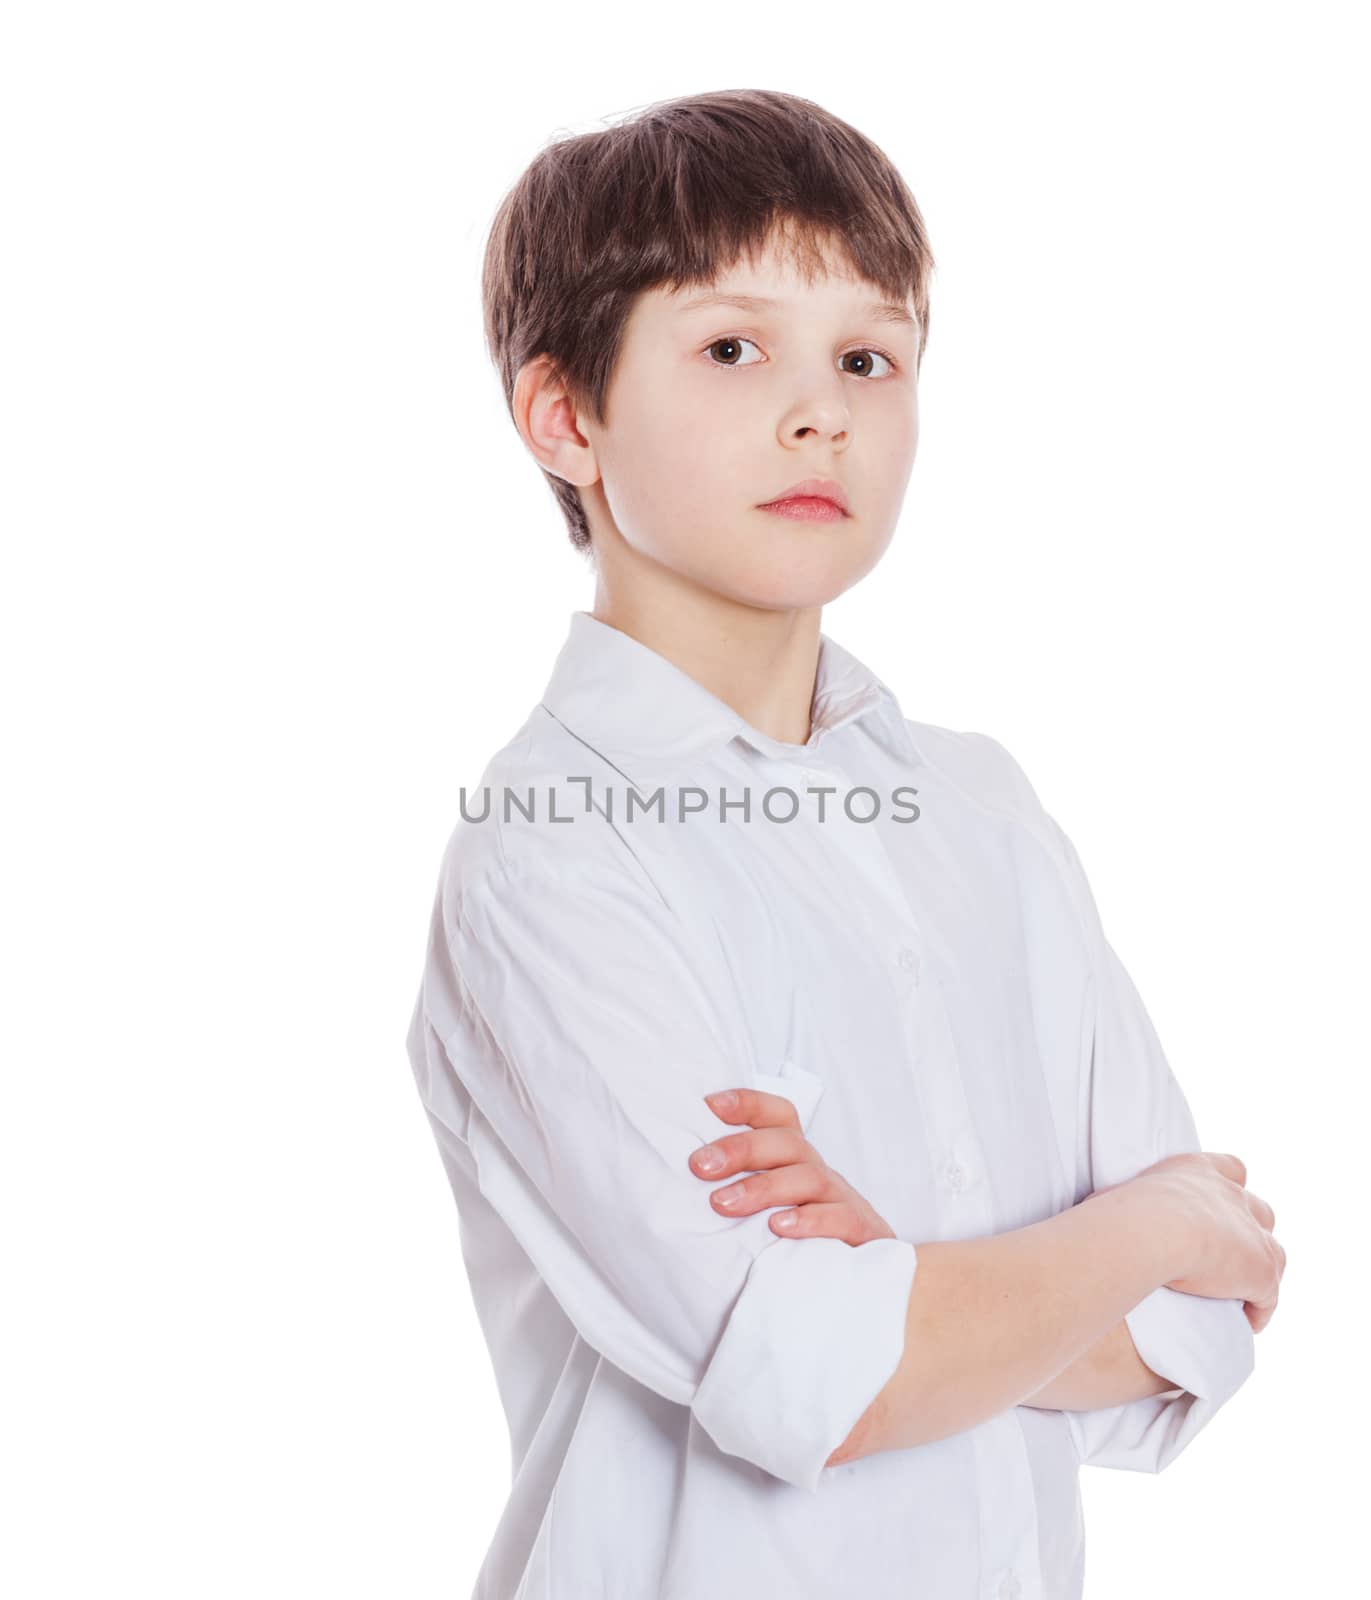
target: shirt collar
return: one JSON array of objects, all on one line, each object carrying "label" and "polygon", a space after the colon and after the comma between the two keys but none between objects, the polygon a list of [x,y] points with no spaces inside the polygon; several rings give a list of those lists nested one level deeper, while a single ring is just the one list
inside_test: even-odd
[{"label": "shirt collar", "polygon": [[[567,729],[622,770],[645,764],[674,767],[683,760],[719,750],[736,737],[772,758],[803,762],[805,747],[779,741],[750,725],[743,717],[671,661],[633,637],[579,609],[571,612],[569,629],[540,702]],[[918,761],[920,754],[893,691],[854,655],[821,631],[811,718],[814,733],[825,730],[824,739],[847,722],[865,718],[896,757]]]}]

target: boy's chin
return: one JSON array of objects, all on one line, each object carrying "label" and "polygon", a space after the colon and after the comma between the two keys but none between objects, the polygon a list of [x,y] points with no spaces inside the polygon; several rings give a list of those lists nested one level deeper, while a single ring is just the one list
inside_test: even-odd
[{"label": "boy's chin", "polygon": [[727,580],[720,574],[718,587],[728,587],[736,600],[761,608],[779,610],[803,610],[825,606],[850,589],[876,565],[884,551],[855,546],[824,552],[809,551],[798,557],[795,552],[769,560],[764,565],[731,574]]},{"label": "boy's chin", "polygon": [[840,536],[826,527],[809,527],[797,522],[784,538],[759,538],[744,528],[733,537],[718,536],[660,541],[654,558],[694,586],[738,604],[775,611],[805,610],[824,606],[848,590],[877,564],[888,540],[875,547],[856,521],[847,521]]},{"label": "boy's chin", "polygon": [[827,605],[855,583],[859,575],[831,574],[798,582],[793,574],[783,582],[773,573],[761,578],[730,577],[717,573],[705,577],[704,586],[732,602],[761,610],[780,611],[812,610]]}]

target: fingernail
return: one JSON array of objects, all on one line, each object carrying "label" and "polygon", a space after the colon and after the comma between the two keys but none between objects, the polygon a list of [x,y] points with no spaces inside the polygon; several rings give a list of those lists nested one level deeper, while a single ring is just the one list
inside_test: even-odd
[{"label": "fingernail", "polygon": [[795,1212],[791,1211],[783,1214],[777,1217],[775,1225],[779,1228],[785,1230],[791,1229],[796,1225],[797,1217]]},{"label": "fingernail", "polygon": [[705,1172],[709,1172],[719,1169],[724,1163],[724,1158],[717,1148],[711,1146],[707,1146],[695,1155],[695,1163],[698,1169]]},{"label": "fingernail", "polygon": [[707,1102],[713,1107],[720,1109],[733,1109],[737,1102],[737,1096],[735,1091],[729,1090],[714,1093],[705,1097]]}]

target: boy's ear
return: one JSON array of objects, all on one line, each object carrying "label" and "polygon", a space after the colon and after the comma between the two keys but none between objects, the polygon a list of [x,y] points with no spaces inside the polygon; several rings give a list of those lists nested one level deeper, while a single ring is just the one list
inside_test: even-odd
[{"label": "boy's ear", "polygon": [[543,469],[578,487],[587,487],[600,477],[593,446],[579,428],[575,400],[549,355],[539,355],[524,364],[516,378],[512,398],[513,419],[529,450]]}]

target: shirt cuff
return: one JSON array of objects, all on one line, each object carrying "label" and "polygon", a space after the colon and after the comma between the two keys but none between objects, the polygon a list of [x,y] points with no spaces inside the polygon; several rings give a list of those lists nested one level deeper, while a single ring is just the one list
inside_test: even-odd
[{"label": "shirt cuff", "polygon": [[1124,1316],[1140,1357],[1156,1374],[1173,1380],[1175,1386],[1220,1405],[1232,1396],[1254,1369],[1254,1337],[1240,1301],[1195,1296],[1161,1285]]},{"label": "shirt cuff", "polygon": [[1254,1368],[1254,1336],[1240,1301],[1194,1296],[1162,1285],[1153,1291],[1123,1317],[1145,1365],[1183,1391],[1177,1396],[1155,1395],[1114,1407],[1065,1412],[1082,1464],[1157,1473],[1170,1464],[1243,1384]]},{"label": "shirt cuff", "polygon": [[775,1476],[811,1493],[817,1489],[825,1464],[896,1370],[904,1352],[907,1309],[917,1266],[915,1245],[899,1239],[877,1239],[855,1247],[832,1238],[779,1240],[756,1258],[691,1406],[695,1415],[721,1451],[748,1459]]}]

